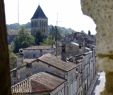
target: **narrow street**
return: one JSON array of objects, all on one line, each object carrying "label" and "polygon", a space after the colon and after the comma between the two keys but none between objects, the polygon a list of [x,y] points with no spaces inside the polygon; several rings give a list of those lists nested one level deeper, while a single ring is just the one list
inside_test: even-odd
[{"label": "narrow street", "polygon": [[104,72],[100,72],[99,74],[98,72],[99,77],[95,85],[94,91],[93,91],[92,95],[101,95],[99,94],[103,91],[105,84],[105,73]]}]

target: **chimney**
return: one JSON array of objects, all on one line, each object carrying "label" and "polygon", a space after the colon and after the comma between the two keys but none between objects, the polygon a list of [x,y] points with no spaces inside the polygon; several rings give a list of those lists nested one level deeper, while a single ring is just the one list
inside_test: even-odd
[{"label": "chimney", "polygon": [[19,57],[17,59],[17,68],[20,67],[23,63],[23,58],[24,60],[23,53],[23,49],[20,49],[19,52]]},{"label": "chimney", "polygon": [[62,48],[61,53],[61,60],[66,61],[66,45],[64,44],[62,44],[61,50]]},{"label": "chimney", "polygon": [[90,29],[88,32],[89,37],[91,34]]},{"label": "chimney", "polygon": [[84,41],[80,43],[79,44],[79,54],[81,54],[85,52],[85,41]]}]

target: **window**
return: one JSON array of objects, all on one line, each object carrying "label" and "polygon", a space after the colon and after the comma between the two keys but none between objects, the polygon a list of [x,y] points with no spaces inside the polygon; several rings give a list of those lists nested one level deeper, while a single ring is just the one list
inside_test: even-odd
[{"label": "window", "polygon": [[32,68],[32,64],[31,63],[27,63],[26,66],[26,68]]}]

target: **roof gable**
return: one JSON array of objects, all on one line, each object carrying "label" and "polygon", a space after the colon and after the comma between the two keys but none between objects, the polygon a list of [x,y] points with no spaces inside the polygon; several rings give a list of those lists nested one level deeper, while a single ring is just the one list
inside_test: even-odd
[{"label": "roof gable", "polygon": [[34,14],[32,18],[30,19],[36,19],[40,18],[47,19],[47,18],[42,9],[40,6],[41,5],[39,5]]}]

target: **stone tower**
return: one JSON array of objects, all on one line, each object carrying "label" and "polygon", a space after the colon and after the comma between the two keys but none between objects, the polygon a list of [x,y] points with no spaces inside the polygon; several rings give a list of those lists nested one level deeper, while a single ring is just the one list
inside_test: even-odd
[{"label": "stone tower", "polygon": [[44,13],[41,7],[39,6],[41,5],[39,5],[34,14],[32,18],[31,19],[31,34],[34,35],[35,35],[37,31],[39,31],[43,33],[43,35],[44,33],[46,37],[48,33],[48,19]]}]

